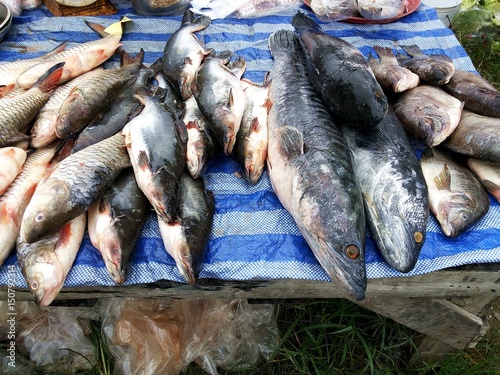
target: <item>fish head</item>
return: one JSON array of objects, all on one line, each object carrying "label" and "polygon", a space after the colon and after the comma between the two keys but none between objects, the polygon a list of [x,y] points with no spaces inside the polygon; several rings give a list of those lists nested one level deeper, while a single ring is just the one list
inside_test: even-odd
[{"label": "fish head", "polygon": [[40,306],[46,306],[50,305],[57,295],[62,287],[64,282],[64,275],[62,271],[55,263],[39,262],[35,262],[25,270],[26,280],[30,291],[33,295]]},{"label": "fish head", "polygon": [[456,237],[469,227],[474,222],[474,213],[473,211],[477,205],[474,203],[472,199],[465,194],[461,193],[456,193],[447,199],[440,202],[437,208],[437,216],[441,218],[440,222],[443,233],[447,236],[452,238]]},{"label": "fish head", "polygon": [[72,130],[75,126],[75,123],[79,121],[82,116],[80,109],[84,100],[78,88],[76,86],[65,100],[60,108],[56,122],[56,133],[58,137],[63,139],[73,134]]},{"label": "fish head", "polygon": [[190,285],[194,285],[196,280],[195,271],[193,265],[193,258],[191,252],[187,243],[184,241],[176,245],[175,257],[175,261],[178,269],[185,281]]},{"label": "fish head", "polygon": [[[444,113],[440,113],[440,111],[436,111],[431,108],[431,112],[426,111],[420,116],[418,116],[418,126],[424,134],[423,138],[425,139],[428,146],[432,147],[440,143],[443,139],[442,137],[447,134],[446,129],[448,129],[450,125],[450,120],[448,115]],[[424,108],[429,109],[429,106]]]},{"label": "fish head", "polygon": [[253,184],[256,184],[259,180],[264,170],[265,163],[267,156],[267,141],[261,138],[255,137],[247,137],[243,142],[243,151],[245,171],[244,171],[246,179]]},{"label": "fish head", "polygon": [[111,276],[117,284],[122,284],[126,281],[127,268],[122,261],[122,249],[121,242],[115,232],[114,235],[108,236],[106,238],[103,242],[103,246],[101,246],[101,252],[107,269]]},{"label": "fish head", "polygon": [[455,70],[452,64],[445,61],[439,61],[438,63],[432,64],[433,76],[433,83],[437,85],[444,85],[448,83],[453,75]]},{"label": "fish head", "polygon": [[21,224],[20,235],[23,240],[29,243],[36,242],[46,235],[55,232],[72,219],[60,212],[67,212],[67,206],[71,204],[70,199],[70,194],[67,186],[62,180],[52,179],[42,186],[40,184],[28,205],[24,213]]},{"label": "fish head", "polygon": [[214,114],[214,122],[217,124],[215,133],[220,143],[222,144],[224,153],[227,155],[231,154],[236,141],[236,134],[239,128],[241,119],[233,112],[225,106],[220,106],[215,109]]},{"label": "fish head", "polygon": [[57,113],[54,111],[42,111],[38,116],[31,130],[31,137],[30,146],[33,148],[40,148],[45,146],[57,138],[55,131],[55,126],[57,119]]},{"label": "fish head", "polygon": [[162,169],[154,174],[151,180],[150,187],[149,186],[151,201],[153,207],[160,218],[166,222],[170,222],[174,221],[176,208],[177,208],[179,184],[177,180],[172,179],[167,173],[161,173]]}]

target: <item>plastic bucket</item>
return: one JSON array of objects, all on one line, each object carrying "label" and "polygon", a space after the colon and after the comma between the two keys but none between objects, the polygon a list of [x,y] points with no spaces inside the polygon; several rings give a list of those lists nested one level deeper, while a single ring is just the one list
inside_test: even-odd
[{"label": "plastic bucket", "polygon": [[460,10],[462,4],[462,0],[423,0],[422,3],[435,8],[437,12],[438,16],[441,21],[446,27],[450,27],[450,23]]}]

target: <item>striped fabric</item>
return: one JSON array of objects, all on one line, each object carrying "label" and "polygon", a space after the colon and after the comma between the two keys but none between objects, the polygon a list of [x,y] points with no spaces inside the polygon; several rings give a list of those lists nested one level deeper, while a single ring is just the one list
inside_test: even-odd
[{"label": "striped fabric", "polygon": [[[236,176],[239,166],[232,158],[218,155],[212,160],[203,176],[207,186],[215,194],[216,210],[212,234],[200,277],[228,280],[271,279],[291,278],[295,279],[330,280],[315,259],[290,215],[286,212],[273,192],[266,172],[257,185],[251,186]],[[406,275],[392,269],[382,260],[368,232],[366,253],[368,278],[401,277],[426,273],[445,268],[467,264],[500,262],[500,206],[491,198],[491,207],[486,217],[457,239],[448,239],[443,235],[435,218],[431,214],[426,241],[415,269]],[[399,45],[417,44],[427,54],[444,53],[450,57],[459,69],[474,71],[474,66],[452,32],[440,22],[434,9],[422,4],[416,12],[394,23],[382,25],[361,25],[338,22],[319,22],[324,30],[353,44],[367,57],[373,52],[372,45],[388,46],[400,51]],[[262,83],[265,73],[272,67],[272,59],[266,42],[270,34],[277,29],[293,29],[289,21],[296,9],[273,16],[240,20],[233,18],[214,20],[208,28],[197,34],[207,46],[218,51],[230,50],[247,60],[247,69],[243,77]],[[96,39],[96,35],[86,26],[81,17],[53,18],[46,8],[25,12],[14,20],[11,33],[0,45],[0,61],[7,61],[38,56],[52,49],[61,42],[68,40],[69,46]],[[115,16],[87,17],[86,20],[108,25],[126,15],[134,21],[127,25],[122,48],[135,55],[142,47],[145,51],[145,62],[149,64],[161,56],[166,41],[180,25],[181,17],[138,17],[128,1],[112,2],[120,11]],[[183,282],[173,260],[164,249],[155,218],[151,213],[139,240],[127,284],[155,282],[162,279]],[[77,259],[67,278],[65,287],[114,285],[97,250],[93,248],[86,234]],[[16,287],[27,287],[13,254],[0,269],[0,285],[7,285],[8,264],[16,267]],[[309,8],[302,4],[301,10],[310,14]],[[109,66],[117,63],[117,59],[108,61]],[[416,144],[416,153],[421,151]]]}]

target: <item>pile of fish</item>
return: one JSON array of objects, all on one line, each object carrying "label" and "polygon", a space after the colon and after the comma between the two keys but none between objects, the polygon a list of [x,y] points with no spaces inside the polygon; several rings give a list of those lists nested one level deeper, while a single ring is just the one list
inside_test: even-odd
[{"label": "pile of fish", "polygon": [[399,17],[406,12],[410,4],[410,0],[308,0],[303,2],[305,2],[319,19],[334,21],[346,19],[352,17],[361,17],[370,20],[387,20]]},{"label": "pile of fish", "polygon": [[[294,220],[323,269],[352,299],[363,300],[366,291],[365,244],[367,227],[387,264],[403,273],[413,270],[425,240],[430,208],[447,236],[456,237],[485,215],[490,204],[486,189],[499,200],[500,93],[479,76],[455,69],[449,58],[426,55],[415,46],[402,46],[405,52],[396,56],[390,48],[374,46],[375,55],[366,59],[356,47],[321,30],[314,20],[299,11],[290,21],[295,30],[277,30],[267,40],[274,64],[261,83],[243,78],[247,62],[230,51],[207,49],[194,34],[210,26],[210,18],[187,11],[178,30],[166,41],[163,57],[146,67],[142,49],[133,56],[120,47],[120,35],[107,34],[99,25],[89,24],[103,38],[66,50],[64,44],[39,59],[23,60],[0,65],[0,142],[3,171],[0,175],[0,265],[15,248],[20,267],[38,304],[49,306],[62,287],[87,229],[92,245],[100,251],[109,272],[117,284],[125,283],[132,255],[148,214],[154,211],[164,246],[188,284],[196,283],[212,228],[215,206],[214,195],[205,188],[203,174],[209,160],[217,153],[233,156],[241,166],[242,176],[250,185],[258,183],[266,167],[274,192]],[[104,69],[102,64],[114,54],[121,55],[120,67]],[[428,148],[419,161],[412,144],[415,138]]]}]

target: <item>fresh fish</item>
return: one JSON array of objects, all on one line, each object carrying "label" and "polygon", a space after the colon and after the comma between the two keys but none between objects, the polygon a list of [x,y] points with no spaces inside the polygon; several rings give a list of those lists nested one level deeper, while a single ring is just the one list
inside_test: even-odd
[{"label": "fresh fish", "polygon": [[288,10],[292,8],[299,8],[300,3],[295,0],[276,0],[272,1],[266,0],[250,0],[245,2],[245,4],[236,10],[232,15],[233,16],[239,19],[244,18],[251,18],[262,17],[276,14],[276,13]]},{"label": "fresh fish", "polygon": [[478,159],[468,158],[467,162],[469,167],[482,184],[491,195],[500,203],[500,163],[494,163]]},{"label": "fresh fish", "polygon": [[178,269],[187,283],[191,285],[195,284],[197,278],[202,264],[207,245],[211,232],[215,207],[213,194],[205,189],[203,179],[193,179],[189,173],[184,172],[181,177],[179,191],[178,220],[172,223],[166,223],[158,216],[159,227],[165,248],[175,261]]},{"label": "fresh fish", "polygon": [[242,80],[247,98],[247,102],[238,134],[234,151],[234,156],[243,168],[245,180],[255,185],[259,180],[264,170],[267,156],[268,131],[267,126],[267,118],[271,103],[269,99],[270,82],[265,85],[259,85],[243,78]]},{"label": "fresh fish", "polygon": [[273,189],[286,210],[291,214],[305,239],[321,265],[329,276],[354,299],[363,300],[366,288],[365,251],[365,237],[366,225],[361,191],[354,180],[354,173],[349,151],[340,131],[333,122],[329,113],[308,78],[305,58],[301,51],[299,40],[292,31],[280,30],[273,33],[269,39],[269,47],[274,60],[269,76],[271,83],[270,92],[271,108],[268,115],[268,148],[267,169]]},{"label": "fresh fish", "polygon": [[102,70],[92,75],[88,76],[88,79],[73,88],[64,101],[60,108],[56,122],[56,134],[61,140],[77,133],[90,124],[97,114],[102,114],[125,86],[132,84],[138,78],[138,73],[144,57],[144,51],[142,50],[133,58],[125,52],[121,53],[122,61],[121,67]]},{"label": "fresh fish", "polygon": [[2,97],[1,96],[1,100],[6,99],[10,99],[19,95],[24,94],[27,90],[23,88],[17,88],[15,89],[9,93]]},{"label": "fresh fish", "polygon": [[405,67],[419,76],[421,81],[433,85],[441,86],[448,83],[455,72],[455,67],[451,59],[444,55],[430,55],[424,54],[420,48],[416,45],[412,45],[408,46],[401,46],[406,53],[412,57],[410,58],[401,58],[399,61],[401,66]]},{"label": "fresh fish", "polygon": [[367,223],[379,250],[386,262],[392,267],[402,272],[409,272],[414,268],[425,240],[429,211],[428,194],[426,185],[419,162],[404,129],[390,107],[384,120],[376,126],[368,130],[355,129],[345,126],[341,127],[345,139],[351,151],[355,175],[363,195]]},{"label": "fresh fish", "polygon": [[357,127],[365,128],[378,124],[384,117],[388,108],[388,101],[380,85],[377,81],[367,61],[358,49],[346,41],[323,32],[316,22],[299,11],[292,19],[292,24],[295,28],[301,40],[301,45],[307,60],[308,71],[310,79],[331,112],[334,118]]},{"label": "fresh fish", "polygon": [[3,194],[21,171],[27,156],[27,152],[23,148],[17,147],[4,147],[0,149],[0,163],[1,167],[0,174],[0,196]]},{"label": "fresh fish", "polygon": [[132,168],[128,168],[120,174],[100,199],[91,206],[88,212],[88,227],[89,237],[93,246],[101,253],[108,271],[117,284],[123,284],[126,280],[130,264],[137,240],[145,222],[150,207],[147,199],[138,186]]},{"label": "fresh fish", "polygon": [[188,138],[186,149],[186,167],[193,178],[198,178],[204,170],[207,162],[215,153],[215,147],[210,135],[208,133],[208,128],[207,121],[204,117],[199,108],[195,98],[192,96],[184,102],[184,111],[182,117],[182,119],[186,126]]},{"label": "fresh fish", "polygon": [[54,233],[71,220],[85,212],[96,201],[100,198],[123,169],[130,166],[130,161],[124,143],[123,136],[119,132],[116,135],[68,156],[57,164],[44,178],[37,187],[35,192],[24,213],[21,224],[20,234],[24,242],[33,243],[50,234]]},{"label": "fresh fish", "polygon": [[[63,42],[57,46],[51,51],[39,57],[28,59],[21,59],[10,62],[6,62],[0,63],[0,99],[6,96],[10,93],[19,88],[17,81],[20,74],[30,67],[44,61],[50,61],[52,57],[62,51],[66,48],[67,42]],[[56,64],[54,62],[49,67]]]},{"label": "fresh fish", "polygon": [[239,59],[229,62],[229,57],[225,56],[207,58],[198,71],[196,78],[194,95],[200,109],[203,114],[208,121],[209,128],[218,143],[223,146],[223,150],[226,155],[231,155],[241,123],[242,116],[245,108],[246,98],[243,85],[240,80],[246,67],[246,63],[244,59],[240,57]]},{"label": "fresh fish", "polygon": [[72,151],[76,152],[113,135],[122,130],[125,125],[141,112],[143,108],[142,104],[133,96],[139,90],[148,87],[153,77],[159,68],[154,62],[149,68],[142,67],[139,71],[138,76],[132,84],[125,87],[119,93],[100,118],[92,121],[90,125],[84,128],[78,136]]},{"label": "fresh fish", "polygon": [[32,152],[27,158],[23,166],[23,169],[15,179],[7,190],[0,198],[0,264],[2,264],[14,248],[20,229],[22,217],[26,208],[32,197],[38,183],[47,173],[49,169],[51,161],[55,155],[57,150],[57,145],[54,144],[47,147],[38,149]]},{"label": "fresh fish", "polygon": [[405,12],[408,0],[357,0],[358,6],[358,11],[364,18],[372,20],[384,20],[389,19],[400,16]]},{"label": "fresh fish", "polygon": [[490,206],[488,194],[481,184],[470,170],[451,159],[449,155],[443,151],[436,148],[426,150],[421,159],[421,166],[428,189],[430,209],[440,224],[443,232],[446,236],[454,238],[461,234],[486,215]]},{"label": "fresh fish", "polygon": [[420,80],[419,76],[412,72],[408,69],[400,66],[390,47],[374,46],[374,48],[380,59],[377,59],[371,56],[368,61],[375,76],[382,88],[390,92],[400,93],[418,86]]},{"label": "fresh fish", "polygon": [[174,85],[160,72],[154,77],[158,84],[158,86],[154,96],[160,97],[162,102],[168,106],[175,114],[176,118],[180,118],[184,110],[184,103],[178,91]]},{"label": "fresh fish", "polygon": [[454,131],[443,143],[445,147],[461,154],[498,163],[500,163],[500,118],[487,117],[469,111],[463,110],[460,121],[457,127]]},{"label": "fresh fish", "polygon": [[98,67],[73,79],[65,84],[55,89],[48,100],[40,110],[31,129],[31,137],[30,146],[33,148],[38,148],[43,147],[58,139],[56,132],[56,123],[59,111],[64,101],[72,90],[77,86],[102,69],[102,67]]},{"label": "fresh fish", "polygon": [[175,220],[175,215],[178,199],[179,181],[185,166],[187,137],[186,127],[182,120],[176,118],[167,106],[160,102],[157,97],[152,97],[144,92],[139,92],[136,97],[145,106],[140,114],[127,123],[122,131],[138,185],[146,196],[161,219],[168,222]]},{"label": "fresh fish", "polygon": [[465,103],[464,108],[468,110],[484,116],[500,118],[500,92],[486,80],[482,77],[470,72],[456,69],[455,73],[447,84],[443,86],[444,90]]},{"label": "fresh fish", "polygon": [[408,133],[416,138],[424,140],[428,147],[433,147],[441,143],[454,132],[460,120],[464,104],[438,87],[427,85],[419,85],[418,87],[405,91],[397,100],[394,105],[394,110],[396,114]]},{"label": "fresh fish", "polygon": [[49,98],[52,90],[57,86],[59,78],[62,73],[62,64],[57,64],[48,70],[32,88],[23,94],[10,99],[0,100],[0,147],[8,146],[18,141],[29,139],[29,136],[21,132],[29,125]]},{"label": "fresh fish", "polygon": [[166,78],[172,82],[180,92],[182,99],[186,101],[192,94],[192,86],[197,72],[205,56],[211,53],[212,49],[206,49],[197,38],[194,33],[204,29],[211,24],[211,20],[208,16],[201,15],[195,18],[194,13],[189,10],[185,11],[180,28],[173,33],[167,41],[164,50],[162,71]]},{"label": "fresh fish", "polygon": [[86,223],[86,214],[83,213],[66,224],[54,234],[45,237],[34,243],[28,243],[19,238],[17,242],[17,255],[18,261],[26,280],[29,289],[39,306],[49,306],[57,296],[63,286],[67,276],[75,260],[85,233]]},{"label": "fresh fish", "polygon": [[111,57],[120,45],[121,35],[108,35],[107,37],[92,41],[83,43],[58,53],[46,61],[34,65],[27,69],[18,77],[17,82],[19,86],[27,89],[33,86],[33,85],[46,70],[57,63],[65,62],[63,72],[59,79],[59,85],[100,65]]},{"label": "fresh fish", "polygon": [[358,16],[359,16],[357,5],[357,0],[310,0],[309,5],[311,9],[318,18],[324,21],[336,21]]}]

